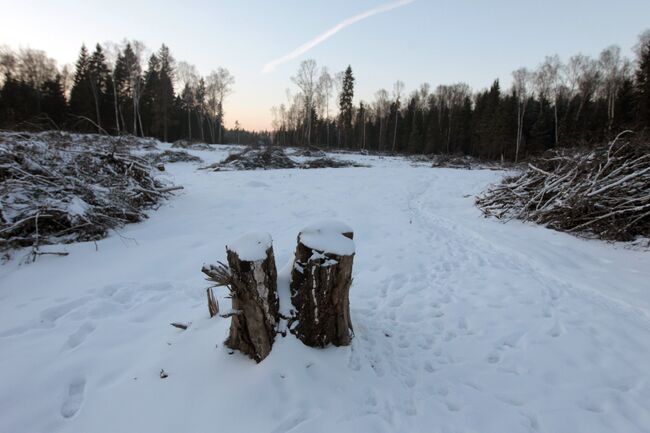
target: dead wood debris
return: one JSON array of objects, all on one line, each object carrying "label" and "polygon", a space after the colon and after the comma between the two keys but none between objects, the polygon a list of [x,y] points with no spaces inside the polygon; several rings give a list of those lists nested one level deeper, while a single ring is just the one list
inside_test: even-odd
[{"label": "dead wood debris", "polygon": [[[327,156],[321,151],[309,151],[311,156],[319,155],[318,158],[306,161],[301,163],[290,158],[282,148],[275,146],[260,146],[256,147],[250,146],[239,152],[232,153],[222,161],[209,165],[203,169],[214,171],[245,170],[262,170],[279,169],[302,168],[306,169],[319,168],[363,167],[364,166],[351,161],[335,159]],[[306,156],[304,152],[299,155],[295,152],[293,156]]]},{"label": "dead wood debris", "polygon": [[146,210],[156,207],[175,187],[169,187],[156,177],[156,170],[147,159],[131,154],[131,148],[150,148],[151,140],[132,137],[116,137],[48,132],[40,134],[0,132],[0,251],[31,246],[35,254],[45,254],[38,251],[40,245],[98,240],[106,236],[109,230],[146,218]]},{"label": "dead wood debris", "polygon": [[545,225],[556,230],[569,232],[585,237],[598,238],[610,241],[632,241],[640,237],[650,238],[650,139],[632,136],[627,130],[610,143],[586,150],[564,149],[550,151],[541,157],[530,161],[526,169],[520,174],[504,179],[502,183],[493,187],[477,198],[476,204],[486,215],[504,219],[516,218]]},{"label": "dead wood debris", "polygon": [[204,161],[199,157],[191,154],[187,152],[182,150],[178,151],[170,150],[166,150],[160,153],[156,152],[149,153],[145,157],[150,160],[154,164],[165,163],[188,162],[197,163],[201,163]]}]

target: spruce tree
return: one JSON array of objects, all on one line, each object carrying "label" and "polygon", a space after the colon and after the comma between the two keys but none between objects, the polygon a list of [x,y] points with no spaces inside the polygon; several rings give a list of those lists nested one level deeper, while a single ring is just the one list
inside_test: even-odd
[{"label": "spruce tree", "polygon": [[110,73],[103,50],[100,44],[96,44],[96,48],[88,62],[88,78],[95,108],[95,116],[98,132],[100,133],[108,129],[107,124],[102,127],[102,121],[110,118],[110,112],[112,100],[112,88],[110,84]]},{"label": "spruce tree", "polygon": [[70,110],[72,115],[78,118],[73,124],[76,128],[86,132],[92,130],[86,119],[93,119],[95,116],[95,111],[93,105],[93,95],[90,84],[89,75],[89,56],[85,45],[82,45],[78,59],[76,63],[73,84],[70,95]]},{"label": "spruce tree", "polygon": [[144,83],[141,101],[142,111],[141,115],[143,119],[144,134],[150,135],[159,138],[161,137],[160,131],[162,130],[160,119],[158,115],[159,107],[160,80],[159,76],[160,62],[155,52],[149,58],[147,70],[145,74]]},{"label": "spruce tree", "polygon": [[62,128],[67,110],[67,106],[63,89],[61,75],[57,74],[55,79],[47,81],[43,84],[41,94],[42,94],[41,109],[42,113],[46,115],[55,123],[55,127]]},{"label": "spruce tree", "polygon": [[158,56],[160,60],[159,81],[159,116],[161,117],[162,129],[162,139],[168,142],[169,130],[172,126],[174,95],[173,83],[174,69],[174,60],[167,46],[163,44],[160,49]]},{"label": "spruce tree", "polygon": [[350,145],[352,129],[353,106],[354,86],[354,78],[351,66],[348,66],[344,75],[341,92],[339,100],[340,120],[343,138],[345,144],[348,148]]},{"label": "spruce tree", "polygon": [[650,40],[641,51],[638,64],[638,68],[636,72],[636,86],[637,108],[637,120],[640,126],[647,128],[650,128]]}]

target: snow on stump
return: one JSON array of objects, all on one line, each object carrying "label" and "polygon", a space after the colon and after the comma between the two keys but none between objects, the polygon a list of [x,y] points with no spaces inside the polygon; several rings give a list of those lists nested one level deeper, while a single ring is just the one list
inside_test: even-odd
[{"label": "snow on stump", "polygon": [[304,344],[314,347],[324,347],[330,344],[337,346],[349,345],[352,337],[352,327],[349,308],[349,291],[352,280],[352,271],[355,248],[352,229],[346,225],[338,222],[329,221],[315,224],[305,228],[300,232],[291,275],[291,301],[295,311],[289,328]]},{"label": "snow on stump", "polygon": [[231,323],[229,336],[225,343],[229,347],[247,354],[257,362],[261,361],[269,355],[273,344],[279,319],[279,301],[277,291],[277,273],[272,244],[271,236],[267,234],[249,234],[226,246],[230,275],[230,285],[232,301]]}]

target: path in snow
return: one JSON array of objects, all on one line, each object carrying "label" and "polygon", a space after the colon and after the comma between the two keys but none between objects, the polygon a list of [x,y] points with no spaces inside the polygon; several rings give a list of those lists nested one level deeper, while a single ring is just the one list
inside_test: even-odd
[{"label": "path in snow", "polygon": [[[70,257],[43,257],[27,267],[11,261],[0,269],[0,431],[97,432],[133,431],[352,432],[366,431],[487,432],[642,432],[650,430],[650,287],[650,255],[514,222],[506,225],[481,218],[470,197],[501,176],[496,172],[414,168],[402,160],[355,157],[372,163],[371,169],[301,170],[218,173],[196,172],[191,164],[169,165],[174,181],[186,185],[186,190],[146,221],[98,243],[66,246]],[[308,223],[323,218],[343,220],[354,228],[357,250],[351,299],[355,338],[350,348],[309,349],[290,336],[278,339],[269,358],[259,365],[222,347],[229,323],[224,319],[207,319],[200,265],[224,259],[226,243],[249,231],[271,232],[279,268],[291,260],[298,230]],[[193,322],[185,333],[167,325],[174,320]],[[222,310],[230,307],[223,291],[218,292]],[[196,151],[208,161],[224,155]],[[170,375],[162,381],[158,375],[162,368]]]}]

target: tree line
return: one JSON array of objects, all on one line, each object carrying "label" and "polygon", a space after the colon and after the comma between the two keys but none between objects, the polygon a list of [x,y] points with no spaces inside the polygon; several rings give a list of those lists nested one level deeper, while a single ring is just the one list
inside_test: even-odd
[{"label": "tree line", "polygon": [[[319,69],[314,59],[303,61],[292,80],[298,91],[287,90],[288,102],[272,108],[274,142],[284,146],[310,145],[402,153],[460,153],[486,159],[506,159],[516,161],[528,155],[559,146],[571,146],[602,141],[625,129],[643,130],[650,128],[650,30],[641,34],[635,50],[636,60],[632,61],[623,56],[618,46],[611,46],[603,50],[596,59],[578,53],[563,63],[558,55],[548,56],[533,70],[521,68],[513,72],[511,88],[503,89],[498,79],[487,89],[475,92],[465,83],[438,86],[434,89],[425,83],[406,97],[403,82],[397,81],[390,92],[384,89],[377,90],[372,101],[353,104],[355,78],[351,67],[332,76],[326,67]],[[332,105],[337,106],[337,114],[333,115]]]},{"label": "tree line", "polygon": [[146,48],[140,41],[125,41],[120,44],[111,43],[97,44],[92,53],[83,44],[73,70],[69,67],[58,68],[55,61],[41,50],[21,49],[16,52],[6,47],[0,47],[0,129],[64,129],[72,131],[151,136],[166,141],[185,139],[213,143],[231,142],[239,140],[243,143],[259,141],[260,134],[240,130],[238,122],[233,130],[224,129],[224,105],[226,97],[232,92],[234,78],[227,69],[221,67],[202,78],[195,66],[182,61],[177,63],[164,43],[158,51],[150,54],[145,67]]}]

